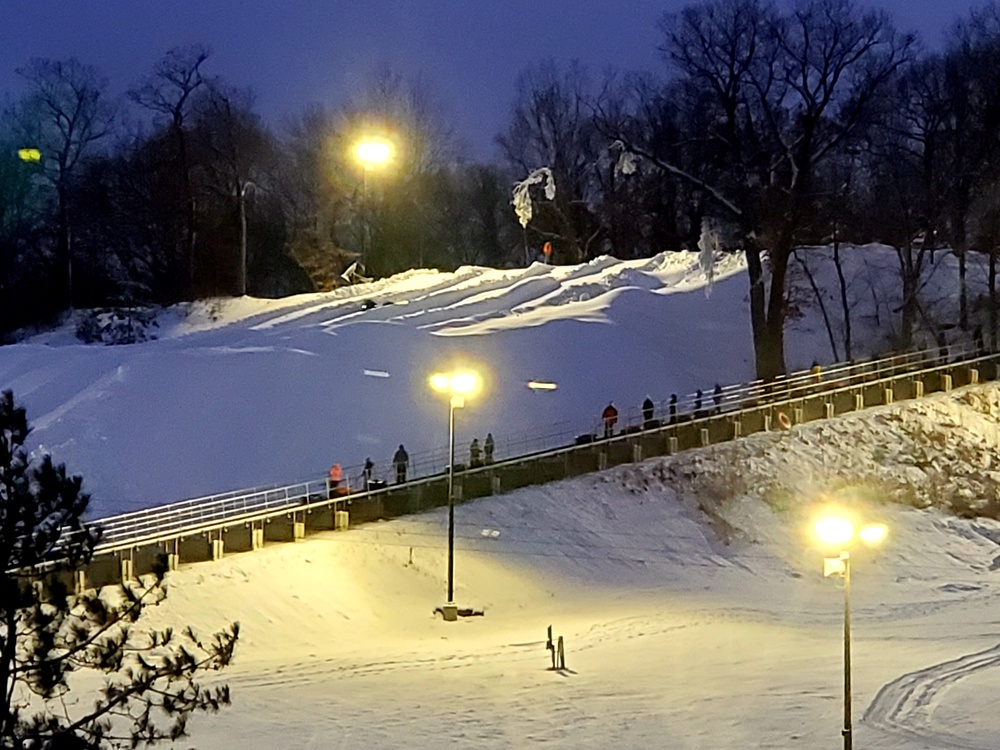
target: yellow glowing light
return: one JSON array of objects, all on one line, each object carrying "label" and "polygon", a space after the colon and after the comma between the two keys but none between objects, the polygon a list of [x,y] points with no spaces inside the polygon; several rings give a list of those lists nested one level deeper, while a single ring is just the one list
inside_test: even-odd
[{"label": "yellow glowing light", "polygon": [[883,524],[870,524],[865,526],[859,531],[858,535],[862,542],[870,546],[875,546],[884,541],[888,534],[888,527]]},{"label": "yellow glowing light", "polygon": [[832,546],[847,545],[854,537],[854,525],[850,520],[842,517],[826,517],[815,522],[814,530],[819,540],[825,544]]},{"label": "yellow glowing light", "polygon": [[375,168],[383,166],[393,159],[394,147],[391,141],[383,138],[368,138],[358,142],[354,147],[354,156],[366,168]]},{"label": "yellow glowing light", "polygon": [[462,397],[475,395],[480,390],[482,383],[481,378],[477,372],[470,370],[462,370],[449,373],[435,373],[430,377],[429,382],[432,389],[436,391]]},{"label": "yellow glowing light", "polygon": [[29,162],[39,162],[41,159],[41,153],[39,149],[35,148],[23,148],[18,150],[18,156],[22,161]]},{"label": "yellow glowing light", "polygon": [[474,394],[479,388],[479,378],[477,374],[471,371],[457,373],[452,376],[451,383],[452,391],[460,395],[466,396]]}]

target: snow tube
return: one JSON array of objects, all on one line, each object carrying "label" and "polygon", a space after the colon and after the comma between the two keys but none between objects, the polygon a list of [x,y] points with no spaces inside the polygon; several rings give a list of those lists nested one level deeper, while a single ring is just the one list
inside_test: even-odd
[{"label": "snow tube", "polygon": [[779,411],[776,416],[779,426],[784,430],[789,430],[791,426],[791,421],[787,414],[783,411]]}]

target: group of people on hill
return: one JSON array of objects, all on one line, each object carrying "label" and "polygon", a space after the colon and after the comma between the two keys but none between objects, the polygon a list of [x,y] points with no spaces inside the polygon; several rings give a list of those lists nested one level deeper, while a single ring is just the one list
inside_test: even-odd
[{"label": "group of people on hill", "polygon": [[[700,418],[720,411],[723,398],[722,387],[717,382],[712,393],[712,398],[714,405],[710,413],[704,409],[704,394],[702,389],[697,389],[693,405],[695,418]],[[613,402],[609,402],[602,412],[601,417],[604,438],[612,438],[619,414]],[[655,405],[651,398],[647,395],[641,406],[643,420],[642,429],[650,429],[660,425],[655,418]],[[678,398],[676,393],[670,395],[668,406],[668,424],[675,424],[678,420]]]}]

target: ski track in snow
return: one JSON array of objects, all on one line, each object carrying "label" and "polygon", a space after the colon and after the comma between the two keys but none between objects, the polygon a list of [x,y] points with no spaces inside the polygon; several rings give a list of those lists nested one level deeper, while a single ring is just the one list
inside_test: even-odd
[{"label": "ski track in snow", "polygon": [[910,738],[932,742],[943,747],[977,750],[997,750],[997,740],[968,740],[956,737],[945,729],[935,727],[933,719],[934,710],[939,705],[948,689],[959,681],[1000,666],[1000,644],[991,648],[906,674],[882,687],[864,713],[863,721],[868,724]]}]

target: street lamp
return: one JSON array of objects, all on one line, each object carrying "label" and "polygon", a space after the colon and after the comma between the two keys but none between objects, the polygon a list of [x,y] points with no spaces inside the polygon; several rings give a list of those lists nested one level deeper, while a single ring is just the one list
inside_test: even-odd
[{"label": "street lamp", "polygon": [[365,137],[354,144],[353,155],[362,168],[362,197],[364,208],[364,233],[362,237],[362,267],[366,265],[366,246],[371,244],[371,233],[367,183],[367,174],[369,170],[385,168],[393,159],[395,154],[395,147],[392,141],[383,137]]},{"label": "street lamp", "polygon": [[867,546],[873,547],[879,545],[889,533],[886,525],[877,523],[867,523],[858,527],[854,520],[841,513],[824,515],[815,521],[813,528],[815,536],[828,553],[824,558],[824,577],[840,575],[844,582],[844,687],[843,728],[844,750],[853,750],[852,726],[851,657],[850,603],[850,548],[858,539]]},{"label": "street lamp", "polygon": [[251,181],[247,181],[237,185],[237,190],[240,226],[240,255],[239,284],[240,296],[245,296],[247,292],[247,231],[246,208],[246,193],[249,188],[256,189],[256,184]]},{"label": "street lamp", "polygon": [[455,409],[464,407],[466,398],[474,395],[480,391],[482,383],[480,375],[475,370],[458,370],[447,373],[435,373],[429,378],[431,389],[449,396],[449,444],[448,489],[449,524],[448,533],[448,563],[447,604],[453,608],[454,602],[454,481],[455,445]]}]

